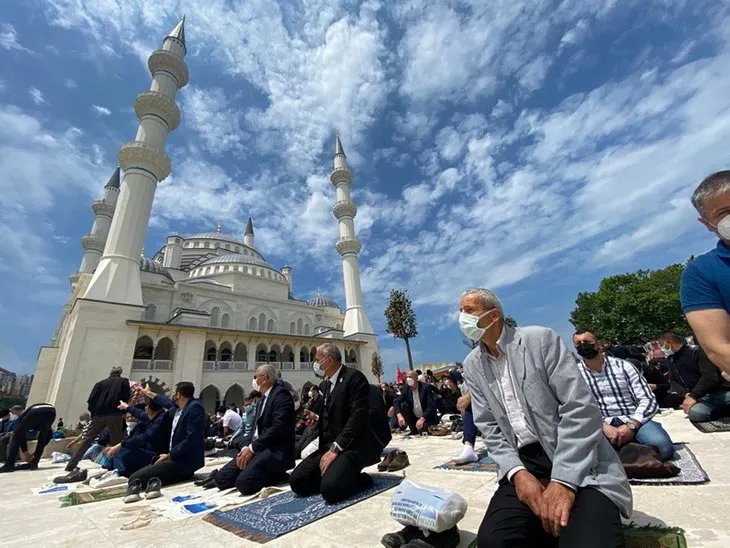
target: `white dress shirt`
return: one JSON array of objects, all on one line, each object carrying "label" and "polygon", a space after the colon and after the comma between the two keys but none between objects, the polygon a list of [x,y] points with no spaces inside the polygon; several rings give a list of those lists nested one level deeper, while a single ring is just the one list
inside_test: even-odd
[{"label": "white dress shirt", "polygon": [[[424,414],[423,408],[420,399],[420,391],[417,383],[415,390],[408,388],[411,390],[413,398],[413,412],[416,418],[421,418]],[[427,385],[425,389],[428,389]]]},{"label": "white dress shirt", "polygon": [[182,409],[178,408],[177,408],[175,413],[173,417],[171,432],[170,439],[170,449],[172,446],[172,442],[179,420],[182,413]]},{"label": "white dress shirt", "polygon": [[[261,416],[263,416],[264,411],[268,397],[273,387],[272,385],[262,396],[262,401],[260,409],[260,413],[255,417],[255,428],[253,436],[252,441],[255,440],[259,437],[258,432],[258,421]],[[249,444],[248,448],[253,454],[252,444]]]}]

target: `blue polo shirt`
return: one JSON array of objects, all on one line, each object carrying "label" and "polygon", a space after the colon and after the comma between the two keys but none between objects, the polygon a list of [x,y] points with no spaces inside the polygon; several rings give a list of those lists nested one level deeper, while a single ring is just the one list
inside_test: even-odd
[{"label": "blue polo shirt", "polygon": [[687,265],[681,276],[680,289],[680,299],[683,312],[686,313],[697,310],[718,309],[724,309],[730,313],[730,246],[724,242],[720,240],[714,250],[697,257]]}]

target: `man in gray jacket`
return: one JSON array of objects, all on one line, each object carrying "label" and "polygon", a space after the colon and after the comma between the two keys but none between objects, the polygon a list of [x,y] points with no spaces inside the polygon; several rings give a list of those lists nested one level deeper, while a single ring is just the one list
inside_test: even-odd
[{"label": "man in gray jacket", "polygon": [[471,289],[461,296],[459,324],[464,335],[479,343],[464,361],[464,375],[470,388],[475,425],[482,432],[490,456],[498,465],[499,486],[491,500],[478,534],[478,547],[552,546],[559,541],[560,548],[617,548],[623,545],[620,514],[629,517],[632,510],[632,496],[626,475],[615,451],[603,435],[601,414],[568,348],[553,330],[541,327],[511,328],[505,325],[501,303],[493,292],[483,289]]}]

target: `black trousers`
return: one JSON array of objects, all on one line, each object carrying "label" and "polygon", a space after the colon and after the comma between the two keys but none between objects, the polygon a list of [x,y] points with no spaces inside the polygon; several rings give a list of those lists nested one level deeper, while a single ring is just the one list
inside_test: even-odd
[{"label": "black trousers", "polygon": [[409,428],[412,435],[417,435],[422,432],[427,430],[428,426],[434,425],[438,422],[438,418],[436,417],[426,417],[424,428],[419,431],[416,425],[419,419],[412,410],[411,406],[407,401],[400,404],[400,411],[404,418]]},{"label": "black trousers", "polygon": [[92,444],[94,440],[102,431],[106,427],[109,433],[110,445],[116,445],[122,441],[125,427],[124,418],[125,417],[122,414],[93,417],[81,441],[79,446],[66,467],[66,471],[71,471],[77,467],[78,463],[82,460],[83,456]]},{"label": "black trousers", "polygon": [[235,457],[219,470],[215,477],[216,486],[221,490],[228,489],[235,486],[243,495],[247,496],[255,494],[265,487],[276,485],[287,478],[286,469],[281,460],[272,453],[268,448],[255,455],[244,469],[238,469]]},{"label": "black trousers", "polygon": [[332,462],[323,477],[320,471],[319,465],[322,455],[328,451],[328,447],[319,450],[310,455],[299,464],[293,471],[290,478],[291,491],[300,496],[308,496],[319,492],[327,503],[335,503],[343,501],[361,490],[364,486],[360,476],[362,467],[355,451],[345,451]]},{"label": "black trousers", "polygon": [[139,481],[143,489],[146,487],[150,479],[157,478],[160,480],[163,486],[181,482],[188,480],[193,477],[194,471],[189,471],[180,467],[180,464],[173,461],[168,460],[161,463],[151,464],[140,469],[129,476],[128,483],[131,485],[135,480]]},{"label": "black trousers", "polygon": [[[514,486],[505,478],[501,480],[498,488],[492,498],[478,532],[477,543],[479,548],[522,548],[541,547],[578,548],[588,547],[595,548],[620,548],[624,545],[618,507],[599,491],[592,488],[582,488],[578,489],[567,527],[562,530],[558,539],[544,531],[540,519],[534,515],[527,505],[518,500]],[[532,444],[520,449],[520,457],[527,470],[541,480],[549,480],[552,464],[539,444]]]},{"label": "black trousers", "polygon": [[18,457],[19,451],[27,451],[27,435],[29,431],[34,430],[39,431],[33,458],[32,463],[37,465],[41,458],[44,450],[52,438],[53,426],[56,416],[56,410],[52,407],[40,407],[27,410],[23,417],[17,425],[10,440],[5,467],[13,467]]}]

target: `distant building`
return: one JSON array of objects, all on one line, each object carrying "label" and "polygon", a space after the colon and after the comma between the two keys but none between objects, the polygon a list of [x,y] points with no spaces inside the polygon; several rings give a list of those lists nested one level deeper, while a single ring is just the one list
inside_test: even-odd
[{"label": "distant building", "polygon": [[22,375],[17,378],[14,394],[26,400],[27,400],[30,392],[31,386],[35,375]]},{"label": "distant building", "polygon": [[7,370],[3,368],[0,368],[0,394],[12,394],[14,390],[16,383],[16,373]]}]

